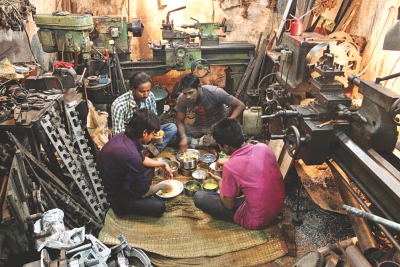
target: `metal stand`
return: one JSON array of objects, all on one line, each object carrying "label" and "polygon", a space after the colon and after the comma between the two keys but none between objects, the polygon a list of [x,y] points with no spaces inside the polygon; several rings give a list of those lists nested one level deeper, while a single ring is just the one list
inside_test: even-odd
[{"label": "metal stand", "polygon": [[292,221],[293,225],[298,226],[302,225],[303,221],[301,217],[300,216],[300,195],[302,187],[302,185],[300,177],[298,176],[296,171],[295,170],[291,173],[295,176],[297,185],[297,196],[296,203],[297,201],[296,208],[296,212],[295,217],[292,218]]}]

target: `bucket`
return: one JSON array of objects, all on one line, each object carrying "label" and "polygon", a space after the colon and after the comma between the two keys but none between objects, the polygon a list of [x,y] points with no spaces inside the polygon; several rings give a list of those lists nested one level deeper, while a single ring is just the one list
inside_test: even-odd
[{"label": "bucket", "polygon": [[255,107],[246,108],[246,109],[243,113],[243,132],[249,136],[260,136],[262,133],[262,129],[263,121],[261,118],[262,112],[262,108],[257,106]]}]

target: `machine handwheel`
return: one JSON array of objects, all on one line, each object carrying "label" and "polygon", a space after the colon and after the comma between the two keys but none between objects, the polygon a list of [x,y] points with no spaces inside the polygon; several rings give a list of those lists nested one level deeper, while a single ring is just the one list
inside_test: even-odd
[{"label": "machine handwheel", "polygon": [[[191,64],[191,72],[195,74],[200,78],[202,78],[206,76],[210,73],[210,63],[206,60],[201,58],[196,60]],[[196,74],[195,71],[198,71]],[[204,62],[205,64],[201,63]]]},{"label": "machine handwheel", "polygon": [[400,126],[400,98],[396,100],[391,107],[389,113],[389,115],[392,119],[394,123],[398,126]]},{"label": "machine handwheel", "polygon": [[301,140],[300,133],[296,126],[292,125],[286,130],[285,135],[285,144],[287,148],[288,153],[291,157],[296,158],[298,155],[300,150]]},{"label": "machine handwheel", "polygon": [[183,46],[180,46],[176,47],[174,52],[175,56],[179,58],[183,58],[185,57],[187,53],[187,49]]}]

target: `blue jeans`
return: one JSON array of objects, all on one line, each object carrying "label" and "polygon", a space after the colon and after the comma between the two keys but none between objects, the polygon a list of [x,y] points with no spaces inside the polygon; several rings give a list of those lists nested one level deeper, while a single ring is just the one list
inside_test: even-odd
[{"label": "blue jeans", "polygon": [[164,132],[164,140],[162,144],[158,144],[156,145],[157,149],[161,152],[166,146],[167,148],[168,143],[176,136],[178,131],[176,125],[173,123],[169,123],[161,125],[160,130],[163,130]]},{"label": "blue jeans", "polygon": [[197,208],[217,219],[229,222],[233,222],[234,215],[240,206],[241,206],[245,199],[245,197],[237,198],[235,200],[235,205],[233,210],[229,210],[229,209],[225,207],[220,199],[220,194],[216,192],[208,190],[199,190],[194,196],[194,203]]}]

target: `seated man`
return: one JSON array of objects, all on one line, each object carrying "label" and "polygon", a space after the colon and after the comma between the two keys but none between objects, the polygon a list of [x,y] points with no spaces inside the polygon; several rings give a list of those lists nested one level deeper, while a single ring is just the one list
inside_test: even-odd
[{"label": "seated man", "polygon": [[205,212],[218,219],[235,223],[246,229],[259,229],[263,228],[273,221],[282,210],[285,196],[284,181],[275,156],[273,152],[266,144],[262,143],[251,145],[245,143],[243,134],[239,122],[234,119],[225,118],[212,127],[212,134],[220,149],[230,157],[223,166],[222,178],[213,174],[209,173],[219,184],[220,192],[219,194],[213,191],[203,190],[197,192],[194,197],[194,202],[197,207]]},{"label": "seated man", "polygon": [[[153,111],[157,115],[157,111],[155,98],[154,94],[150,90],[152,86],[152,80],[150,76],[143,72],[139,72],[132,75],[130,79],[130,91],[123,94],[113,101],[111,108],[111,112],[113,129],[113,136],[123,131],[124,131],[126,123],[128,123],[131,118],[134,111],[138,108],[147,108]],[[155,146],[150,143],[149,148],[153,156],[157,156],[177,134],[177,128],[175,124],[171,123],[161,125],[160,129],[164,132],[164,142]]]},{"label": "seated man", "polygon": [[146,167],[154,168],[157,167],[163,167],[165,178],[172,178],[172,170],[166,162],[157,161],[144,156],[142,152],[143,150],[143,144],[147,144],[153,138],[160,127],[160,122],[155,113],[143,107],[132,114],[132,118],[127,126],[125,131],[121,132],[107,142],[100,152],[96,162],[108,201],[110,206],[117,215],[135,214],[145,216],[159,217],[165,212],[165,205],[162,199],[153,195],[159,190],[168,191],[171,189],[169,185],[162,183],[151,185],[151,179],[145,177]]},{"label": "seated man", "polygon": [[[210,134],[211,126],[218,121],[226,117],[224,104],[232,107],[233,111],[230,118],[237,118],[245,110],[245,104],[219,87],[207,85],[201,87],[199,79],[195,74],[187,73],[181,78],[179,87],[182,92],[178,97],[176,107],[177,114],[176,125],[177,125],[180,138],[180,143],[179,143],[181,151],[185,151],[189,147],[194,148],[198,147],[203,148],[216,145],[215,141]],[[187,110],[195,112],[195,120],[193,124],[185,127],[184,121],[185,121]]]}]

